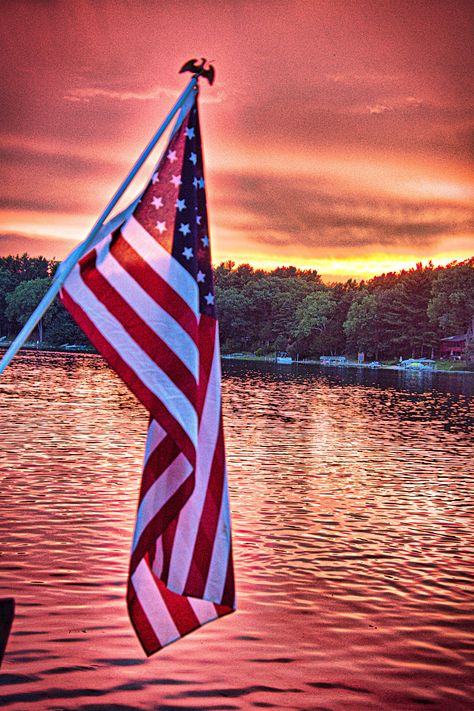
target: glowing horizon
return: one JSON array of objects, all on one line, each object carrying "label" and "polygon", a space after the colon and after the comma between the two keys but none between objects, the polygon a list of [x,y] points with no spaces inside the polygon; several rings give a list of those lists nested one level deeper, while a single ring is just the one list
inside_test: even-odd
[{"label": "glowing horizon", "polygon": [[[470,4],[461,0],[442,6],[424,3],[396,8],[384,0],[375,7],[368,0],[349,6],[342,0],[323,0],[316,5],[306,0],[215,4],[205,0],[198,9],[190,0],[144,7],[104,0],[100,10],[107,37],[97,25],[97,9],[92,0],[84,0],[78,10],[26,0],[22,8],[5,5],[0,32],[5,50],[0,81],[4,98],[0,140],[2,187],[0,198],[0,255],[26,252],[62,259],[86,234],[185,83],[176,70],[191,56],[213,56],[218,76],[214,87],[201,86],[201,106],[211,238],[215,263],[230,260],[267,269],[288,265],[317,269],[326,281],[351,277],[359,279],[428,262],[439,264],[466,259],[474,253],[473,203],[474,182],[469,154],[469,131],[472,124],[471,93]],[[161,27],[161,41],[157,46],[154,27]],[[234,29],[245,25],[245,36]]]}]

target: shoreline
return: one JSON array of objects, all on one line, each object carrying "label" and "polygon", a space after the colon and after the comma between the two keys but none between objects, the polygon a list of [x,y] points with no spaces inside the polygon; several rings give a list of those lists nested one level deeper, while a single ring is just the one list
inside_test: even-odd
[{"label": "shoreline", "polygon": [[427,368],[423,369],[408,369],[395,364],[385,364],[381,363],[378,367],[371,367],[369,363],[358,363],[354,361],[349,361],[344,363],[322,364],[319,360],[313,359],[306,359],[292,362],[291,364],[278,364],[274,357],[264,356],[256,356],[251,354],[239,355],[235,355],[223,354],[220,359],[226,360],[244,362],[249,362],[272,363],[280,367],[285,368],[301,365],[316,365],[322,368],[342,369],[347,368],[351,369],[356,368],[366,369],[371,371],[388,370],[407,373],[428,374],[439,373],[467,375],[474,375],[474,370],[458,370],[439,368],[435,367],[432,369]]},{"label": "shoreline", "polygon": [[[357,368],[376,371],[381,370],[388,370],[407,373],[428,374],[439,373],[437,374],[470,375],[474,376],[474,370],[457,370],[433,367],[433,369],[408,369],[395,364],[386,364],[382,363],[376,367],[371,367],[369,363],[358,363],[354,361],[349,361],[342,363],[323,364],[318,359],[306,359],[300,360],[287,364],[277,364],[274,356],[259,356],[252,354],[234,354],[221,354],[221,360],[242,362],[271,363],[280,367],[285,368],[301,365],[304,366],[311,366],[315,365],[321,368],[344,369],[350,369]],[[78,346],[70,345],[54,347],[48,347],[38,348],[36,344],[31,343],[23,345],[19,352],[25,351],[32,352],[98,355],[96,350],[88,346]],[[10,342],[0,342],[0,353],[8,349]]]}]

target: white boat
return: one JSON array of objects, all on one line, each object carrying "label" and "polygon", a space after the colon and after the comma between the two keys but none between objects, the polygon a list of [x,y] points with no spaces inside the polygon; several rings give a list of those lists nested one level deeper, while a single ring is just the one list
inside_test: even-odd
[{"label": "white boat", "polygon": [[372,369],[376,369],[381,367],[381,365],[379,361],[373,361],[368,364],[368,367]]},{"label": "white boat", "polygon": [[279,364],[292,364],[293,360],[291,356],[286,352],[277,352],[276,355],[276,363]]}]

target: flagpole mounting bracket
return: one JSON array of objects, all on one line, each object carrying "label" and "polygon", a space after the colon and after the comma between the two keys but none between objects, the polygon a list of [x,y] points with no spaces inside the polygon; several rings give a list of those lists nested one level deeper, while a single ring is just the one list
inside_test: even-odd
[{"label": "flagpole mounting bracket", "polygon": [[179,73],[189,72],[193,73],[195,77],[202,77],[207,79],[210,85],[213,84],[215,77],[215,71],[214,67],[207,59],[202,57],[200,63],[194,58],[185,62],[179,71]]}]

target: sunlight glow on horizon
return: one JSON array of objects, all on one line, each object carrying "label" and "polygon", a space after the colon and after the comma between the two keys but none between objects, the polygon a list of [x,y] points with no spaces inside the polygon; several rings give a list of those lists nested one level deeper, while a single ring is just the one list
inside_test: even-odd
[{"label": "sunlight glow on horizon", "polygon": [[[285,245],[280,254],[253,250],[242,252],[236,245],[248,242],[243,235],[239,236],[235,231],[217,227],[211,232],[218,235],[217,239],[213,237],[213,263],[215,267],[222,262],[233,261],[237,267],[241,264],[249,264],[256,269],[268,271],[284,266],[293,266],[299,269],[316,269],[325,282],[337,281],[369,279],[380,274],[414,268],[419,261],[425,265],[430,261],[436,266],[443,266],[454,261],[462,261],[473,256],[474,248],[470,248],[470,239],[467,235],[449,249],[447,241],[442,239],[432,254],[396,251],[387,246],[386,251],[378,250],[357,256],[345,255],[338,250],[339,254],[332,256],[323,255],[303,256],[291,253],[292,245]],[[2,225],[3,239],[13,238],[17,233],[30,237],[30,251],[33,256],[39,256],[39,252],[34,249],[34,243],[43,244],[45,239],[51,241],[50,254],[61,260],[80,243],[84,240],[94,221],[93,215],[73,215],[62,213],[48,214],[31,212],[22,216],[17,213],[11,213]],[[0,238],[0,254],[2,244]]]},{"label": "sunlight glow on horizon", "polygon": [[445,252],[440,253],[428,258],[414,255],[389,255],[382,253],[376,253],[370,254],[365,257],[331,258],[310,258],[290,257],[283,259],[276,256],[272,257],[262,254],[250,255],[246,257],[242,255],[224,258],[220,257],[214,260],[214,265],[230,260],[235,262],[235,268],[242,264],[249,264],[255,269],[270,271],[283,266],[291,266],[304,270],[316,270],[322,277],[324,282],[339,281],[345,281],[351,278],[357,281],[368,279],[385,273],[394,272],[415,268],[417,263],[422,263],[425,267],[430,261],[435,266],[443,266],[455,261],[463,261],[472,257],[474,251],[462,253],[457,252],[452,254]]},{"label": "sunlight glow on horizon", "polygon": [[[318,270],[325,282],[368,279],[379,274],[412,268],[418,263],[432,261],[435,266],[472,257],[471,236],[464,231],[468,226],[468,202],[473,193],[472,182],[461,167],[451,164],[448,170],[442,170],[443,166],[398,156],[372,155],[370,162],[359,154],[317,151],[303,153],[298,149],[263,147],[257,154],[255,146],[228,146],[220,152],[218,144],[210,152],[206,174],[209,190],[211,233],[214,265],[230,260],[268,271],[283,266]],[[40,249],[60,260],[87,236],[97,216],[88,210],[100,194],[108,193],[110,180],[104,178],[104,185],[98,190],[87,181],[76,189],[89,200],[83,211],[3,209],[0,215],[0,248],[19,235],[29,239],[30,250]],[[405,224],[422,230],[441,221],[447,226],[459,223],[459,232],[434,234],[432,245],[416,243],[416,232],[404,234],[395,232]],[[247,201],[248,193],[229,189],[222,177],[234,176],[240,189],[247,179],[259,178],[261,205],[268,204],[266,212],[258,202]],[[114,215],[137,195],[153,171],[156,160],[149,160],[115,210]],[[293,181],[300,192],[301,203],[285,202],[284,184],[280,181]],[[394,243],[377,238],[377,226],[386,224],[394,230]],[[351,229],[355,244],[338,242],[343,223],[348,223],[348,237]],[[297,224],[299,214],[315,208],[320,204],[322,212],[306,218],[306,224]],[[279,206],[282,224],[272,222],[272,208]],[[323,224],[328,204],[334,223]],[[54,151],[54,147],[41,145],[42,149]],[[89,149],[80,147],[85,158]],[[45,249],[44,245],[48,240],[52,244]],[[306,234],[307,242],[299,238]]]}]

